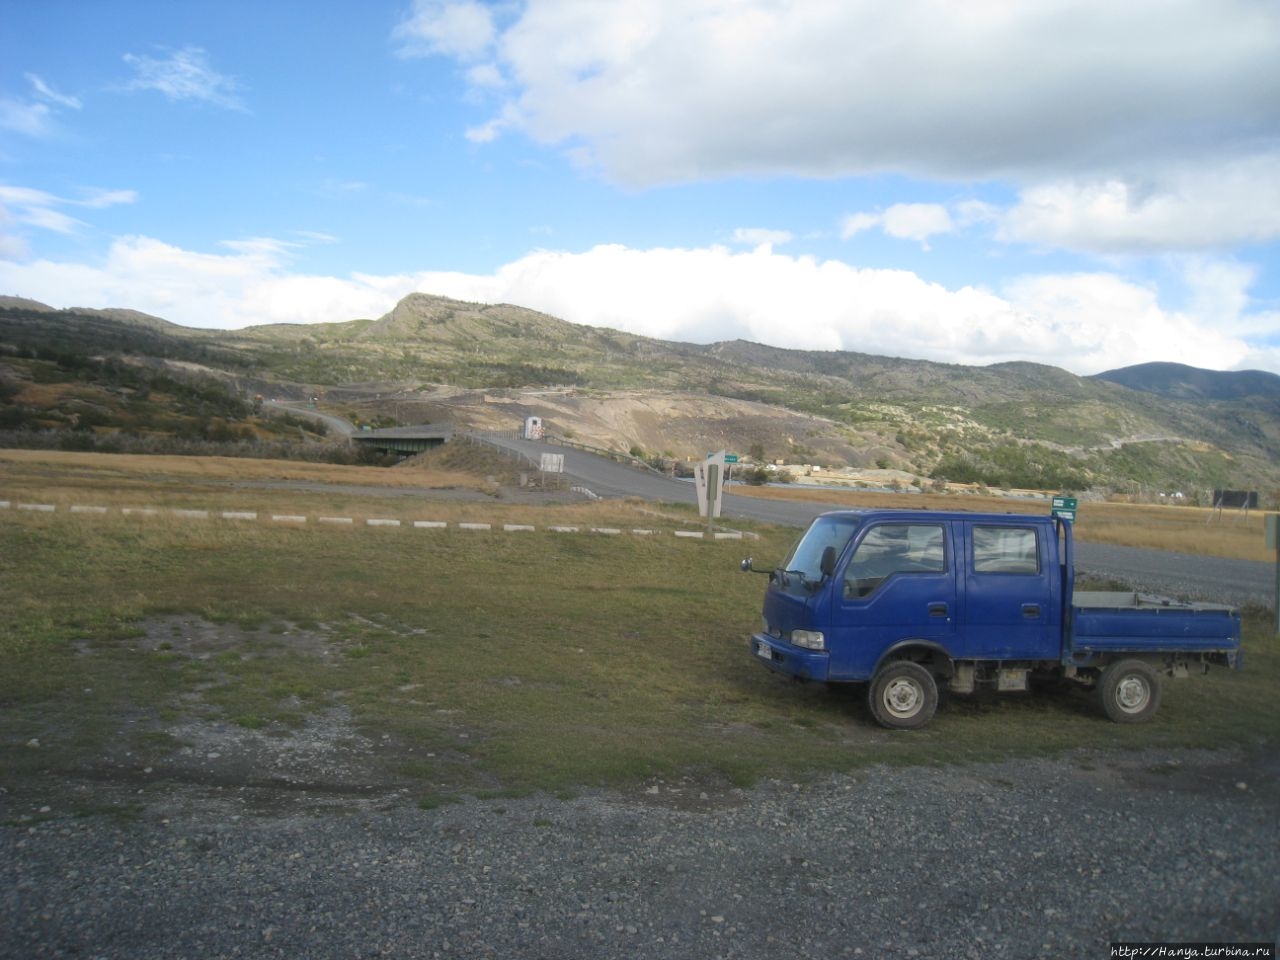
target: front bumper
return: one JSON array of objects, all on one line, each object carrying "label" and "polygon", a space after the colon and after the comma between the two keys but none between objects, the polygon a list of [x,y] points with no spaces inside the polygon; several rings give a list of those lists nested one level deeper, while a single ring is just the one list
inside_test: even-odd
[{"label": "front bumper", "polygon": [[766,634],[756,633],[750,638],[750,650],[757,660],[774,671],[803,680],[824,682],[828,679],[829,667],[829,654],[825,651],[815,651],[794,646]]}]

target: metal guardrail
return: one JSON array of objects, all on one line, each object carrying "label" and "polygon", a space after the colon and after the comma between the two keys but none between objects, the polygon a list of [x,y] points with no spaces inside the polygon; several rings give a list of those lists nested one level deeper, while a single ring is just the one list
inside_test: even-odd
[{"label": "metal guardrail", "polygon": [[540,469],[541,464],[528,455],[521,451],[509,449],[493,441],[500,439],[512,440],[518,438],[516,431],[469,431],[465,432],[457,432],[455,436],[475,445],[484,446],[498,453],[516,460],[536,470]]},{"label": "metal guardrail", "polygon": [[[604,457],[623,464],[650,471],[660,476],[670,476],[646,461],[629,454],[585,444],[558,435],[546,434],[542,438],[545,442],[564,446]],[[456,435],[474,443],[486,446],[530,465],[535,469],[541,469],[541,464],[526,453],[507,448],[493,442],[498,439],[507,440],[525,439],[519,430],[491,431],[461,431]]]}]

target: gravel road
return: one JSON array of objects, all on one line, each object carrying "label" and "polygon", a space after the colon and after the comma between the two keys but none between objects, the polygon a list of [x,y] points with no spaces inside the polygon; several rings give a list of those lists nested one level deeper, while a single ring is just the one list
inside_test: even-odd
[{"label": "gravel road", "polygon": [[136,821],[74,816],[0,794],[1,957],[8,958],[505,958],[547,960],[631,958],[1104,958],[1112,941],[1274,942],[1280,930],[1280,759],[1252,763],[1214,753],[1161,753],[1012,761],[959,768],[874,769],[802,783],[768,782],[746,791],[692,782],[654,782],[629,793],[476,801],[424,811],[391,796],[316,810],[306,796],[280,799],[265,813],[245,788],[178,788],[151,801]]},{"label": "gravel road", "polygon": [[1093,543],[1076,543],[1077,569],[1083,573],[1125,583],[1135,590],[1169,596],[1242,606],[1275,607],[1275,574],[1273,565],[1253,561]]}]

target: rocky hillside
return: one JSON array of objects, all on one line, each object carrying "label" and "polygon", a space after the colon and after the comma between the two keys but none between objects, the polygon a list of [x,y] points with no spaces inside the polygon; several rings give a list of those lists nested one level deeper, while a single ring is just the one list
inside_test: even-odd
[{"label": "rocky hillside", "polygon": [[1280,377],[1259,373],[1219,373],[1151,364],[1085,379],[1053,367],[1023,363],[970,367],[852,353],[786,350],[740,341],[703,345],[670,342],[576,324],[517,306],[474,304],[414,293],[383,317],[334,324],[261,326],[238,331],[193,330],[127,311],[53,310],[30,301],[0,300],[0,397],[10,409],[32,409],[33,383],[58,376],[57,365],[70,354],[154,365],[218,383],[235,395],[319,396],[323,406],[367,423],[452,422],[460,426],[513,429],[528,413],[543,416],[550,429],[598,446],[685,458],[723,447],[776,460],[899,470],[920,477],[1048,488],[1195,489],[1229,486],[1273,491],[1280,487]]}]

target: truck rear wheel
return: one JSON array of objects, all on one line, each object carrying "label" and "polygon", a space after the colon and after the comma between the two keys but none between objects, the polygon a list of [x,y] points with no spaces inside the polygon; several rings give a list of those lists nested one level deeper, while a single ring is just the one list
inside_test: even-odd
[{"label": "truck rear wheel", "polygon": [[1161,679],[1154,669],[1141,660],[1130,659],[1115,662],[1104,669],[1097,688],[1108,718],[1117,723],[1135,723],[1149,721],[1158,709],[1161,697]]},{"label": "truck rear wheel", "polygon": [[912,661],[893,661],[883,666],[873,679],[868,694],[869,707],[877,722],[890,729],[917,729],[924,726],[932,719],[937,707],[938,691],[933,675],[923,666]]}]

